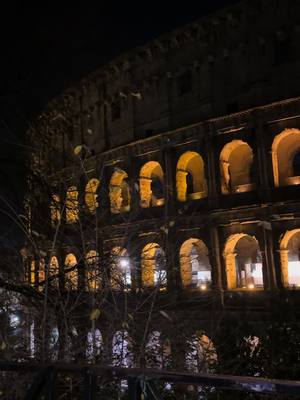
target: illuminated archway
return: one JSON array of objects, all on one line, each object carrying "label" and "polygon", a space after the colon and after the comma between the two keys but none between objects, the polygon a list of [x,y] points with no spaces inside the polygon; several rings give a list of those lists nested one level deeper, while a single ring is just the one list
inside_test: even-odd
[{"label": "illuminated archway", "polygon": [[234,140],[225,145],[222,150],[220,156],[221,187],[222,192],[223,194],[252,191],[255,187],[255,183],[251,182],[251,169],[253,162],[253,152],[249,144],[240,140]]},{"label": "illuminated archway", "polygon": [[300,184],[300,167],[299,169],[300,161],[300,130],[296,129],[285,129],[284,131],[277,135],[274,139],[272,146],[272,159],[273,167],[274,183],[276,187],[290,185]]},{"label": "illuminated archway", "polygon": [[163,171],[161,166],[158,162],[154,161],[149,161],[141,168],[140,173],[139,181],[140,193],[140,204],[142,208],[148,208],[152,206],[160,206],[164,204],[164,182]]},{"label": "illuminated archway", "polygon": [[90,213],[94,214],[99,205],[97,200],[98,196],[97,191],[100,183],[98,179],[93,178],[91,179],[90,179],[86,185],[85,192],[85,202]]},{"label": "illuminated archway", "polygon": [[61,219],[61,211],[60,198],[57,194],[53,194],[55,195],[52,195],[52,198],[50,206],[51,221],[53,225],[54,225],[60,221]]},{"label": "illuminated archway", "polygon": [[281,267],[282,277],[283,283],[285,287],[300,287],[300,228],[298,229],[294,229],[285,233],[280,243],[280,253]]},{"label": "illuminated archway", "polygon": [[176,177],[177,199],[182,202],[191,199],[199,199],[207,197],[207,182],[205,176],[204,162],[201,156],[197,152],[191,151],[187,151],[181,155],[178,161],[177,166]]},{"label": "illuminated archway", "polygon": [[[65,285],[66,289],[70,289],[74,290],[77,289],[78,285],[78,272],[76,268],[68,272],[65,272]],[[66,255],[66,256],[64,264],[66,269],[72,268],[76,266],[77,264],[77,260],[74,254],[70,253]]]},{"label": "illuminated archway", "polygon": [[69,223],[73,223],[77,222],[79,217],[78,202],[78,192],[76,186],[72,186],[67,190],[66,197],[66,222]]},{"label": "illuminated archway", "polygon": [[248,289],[263,288],[263,279],[261,255],[258,242],[255,237],[242,233],[234,234],[227,239],[223,255],[224,257],[226,267],[227,285],[228,289],[234,289],[238,288]]},{"label": "illuminated archway", "polygon": [[51,279],[51,284],[55,285],[56,287],[58,284],[59,266],[58,260],[56,256],[52,256],[49,263],[49,276],[52,277],[56,277],[55,279]]},{"label": "illuminated archway", "polygon": [[166,287],[167,280],[166,271],[166,264],[165,253],[157,243],[148,243],[144,248],[142,252],[142,282],[143,286],[147,287],[151,287],[158,284],[162,289]]},{"label": "illuminated archway", "polygon": [[161,332],[157,331],[154,331],[149,334],[147,342],[145,348],[145,356],[146,366],[149,368],[164,368],[170,365],[171,347],[170,342],[167,338],[163,338]]},{"label": "illuminated archway", "polygon": [[183,287],[190,287],[199,288],[204,290],[210,287],[211,283],[211,266],[209,260],[208,254],[208,250],[204,242],[199,239],[194,238],[190,238],[183,243],[180,249],[180,267],[182,283]]},{"label": "illuminated archway", "polygon": [[217,355],[215,347],[213,343],[209,337],[203,334],[198,335],[193,335],[191,339],[187,341],[186,363],[187,369],[197,373],[210,373],[214,372],[214,367],[217,362]]},{"label": "illuminated archway", "polygon": [[126,180],[128,176],[126,172],[116,167],[115,170],[111,177],[109,188],[110,205],[111,213],[116,214],[124,212],[128,212],[130,209],[130,193],[129,186]]},{"label": "illuminated archway", "polygon": [[113,338],[112,347],[112,351],[113,365],[117,366],[128,367],[133,367],[133,359],[132,344],[131,339],[127,331],[117,331]]},{"label": "illuminated archway", "polygon": [[87,252],[86,257],[85,256],[87,270],[86,272],[87,282],[87,286],[90,291],[94,291],[100,289],[101,287],[100,275],[99,268],[99,256],[96,250],[89,250],[91,251]]},{"label": "illuminated archway", "polygon": [[111,272],[111,284],[112,288],[117,289],[130,290],[131,286],[132,279],[131,274],[131,264],[130,259],[128,254],[127,249],[117,246],[112,249],[111,254],[111,266],[110,264]]},{"label": "illuminated archway", "polygon": [[90,331],[87,333],[87,340],[86,357],[89,361],[94,360],[100,357],[103,349],[103,340],[102,335],[99,329],[95,329]]}]

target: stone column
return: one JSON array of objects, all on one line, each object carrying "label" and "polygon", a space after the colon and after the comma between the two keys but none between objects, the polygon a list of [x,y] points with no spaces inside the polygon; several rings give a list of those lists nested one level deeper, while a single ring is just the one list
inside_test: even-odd
[{"label": "stone column", "polygon": [[288,256],[289,250],[285,249],[281,249],[280,251],[280,255],[281,273],[282,283],[284,287],[288,287],[289,283],[288,276]]},{"label": "stone column", "polygon": [[237,285],[236,268],[236,264],[235,260],[236,256],[236,253],[228,253],[230,254],[226,254],[225,259],[226,268],[227,286],[228,290],[230,290],[235,289]]}]

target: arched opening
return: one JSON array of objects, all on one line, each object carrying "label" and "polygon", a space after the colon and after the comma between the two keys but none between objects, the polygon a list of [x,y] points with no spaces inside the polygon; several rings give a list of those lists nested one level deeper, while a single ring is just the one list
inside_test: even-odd
[{"label": "arched opening", "polygon": [[58,285],[59,265],[58,260],[56,256],[52,256],[50,260],[49,267],[49,274],[50,278],[53,278],[50,281],[51,285],[55,286],[59,286]]},{"label": "arched opening", "polygon": [[165,288],[167,283],[166,266],[166,262],[165,253],[157,243],[148,243],[144,248],[142,252],[142,282],[143,286],[148,287],[152,287],[158,285],[161,289]]},{"label": "arched opening", "polygon": [[92,291],[99,290],[101,287],[101,281],[99,269],[99,256],[96,250],[89,250],[91,251],[87,252],[85,260],[86,260],[86,264],[87,272],[86,270],[87,286],[88,290]]},{"label": "arched opening", "polygon": [[263,288],[263,281],[262,262],[260,250],[258,242],[255,237],[243,233],[231,235],[227,240],[223,254],[226,267],[227,285],[228,289],[254,289]]},{"label": "arched opening", "polygon": [[116,214],[130,211],[130,199],[131,199],[129,187],[127,180],[128,176],[126,172],[116,167],[115,170],[111,178],[109,188],[110,205],[111,213]]},{"label": "arched opening", "polygon": [[209,260],[208,254],[208,250],[204,242],[199,239],[194,238],[190,238],[183,243],[180,249],[180,267],[182,283],[183,287],[200,288],[198,289],[205,290],[211,287],[211,266]]},{"label": "arched opening", "polygon": [[196,152],[191,151],[187,151],[181,155],[178,161],[177,166],[176,177],[177,199],[183,202],[189,200],[199,199],[207,197],[207,182],[205,177],[204,162],[201,156]]},{"label": "arched opening", "polygon": [[112,348],[112,357],[113,365],[117,366],[128,367],[133,367],[133,360],[132,345],[131,340],[127,331],[117,331],[113,337]]},{"label": "arched opening", "polygon": [[161,166],[158,162],[154,161],[149,161],[141,168],[140,173],[139,181],[140,185],[140,204],[142,208],[148,208],[152,206],[160,206],[164,204],[164,180],[163,171]]},{"label": "arched opening", "polygon": [[111,284],[112,288],[119,290],[130,290],[132,281],[131,272],[131,264],[129,256],[127,250],[121,247],[117,246],[112,249],[111,254]]},{"label": "arched opening", "polygon": [[295,185],[300,184],[300,130],[296,129],[285,129],[284,131],[277,135],[274,139],[272,146],[272,156],[274,180],[275,187],[290,185]]},{"label": "arched opening", "polygon": [[50,211],[51,221],[52,225],[56,225],[61,219],[61,212],[60,197],[56,194],[55,193],[52,197],[52,198],[50,206]]},{"label": "arched opening", "polygon": [[70,253],[66,255],[64,266],[65,265],[66,270],[73,268],[72,270],[70,271],[66,271],[64,275],[65,279],[65,288],[69,290],[76,290],[78,286],[78,273],[77,268],[74,268],[77,265],[77,260],[74,254]]},{"label": "arched opening", "polygon": [[101,333],[99,329],[93,329],[87,333],[87,341],[86,354],[86,358],[90,361],[94,361],[98,360],[101,356],[102,351],[103,347],[103,339]]},{"label": "arched opening", "polygon": [[93,178],[91,179],[90,179],[86,185],[85,192],[85,202],[90,213],[94,214],[99,205],[97,200],[98,196],[97,191],[100,183],[98,179]]},{"label": "arched opening", "polygon": [[72,186],[67,190],[66,197],[66,222],[69,223],[74,223],[78,221],[79,214],[78,205],[78,192],[76,186]]},{"label": "arched opening", "polygon": [[170,342],[167,338],[163,338],[162,334],[158,331],[154,331],[149,334],[148,339],[145,348],[145,355],[146,367],[151,368],[165,368],[170,365],[171,351],[171,347]]},{"label": "arched opening", "polygon": [[253,176],[252,166],[253,168],[253,152],[251,148],[247,143],[240,140],[234,140],[225,145],[222,150],[220,156],[221,187],[222,193],[224,194],[244,192],[247,192],[255,189],[256,185],[252,180]]},{"label": "arched opening", "polygon": [[214,373],[214,367],[217,362],[217,355],[215,347],[213,343],[209,338],[209,337],[203,334],[198,335],[193,335],[191,339],[187,341],[186,364],[187,369],[196,373]]},{"label": "arched opening", "polygon": [[285,287],[300,288],[300,229],[294,229],[285,233],[281,241],[280,246],[280,251],[281,267],[282,277],[283,283]]}]

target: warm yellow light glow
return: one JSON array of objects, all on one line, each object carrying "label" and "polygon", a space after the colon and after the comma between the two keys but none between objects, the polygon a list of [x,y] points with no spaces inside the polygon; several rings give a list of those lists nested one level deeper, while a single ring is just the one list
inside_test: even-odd
[{"label": "warm yellow light glow", "polygon": [[[204,166],[204,162],[202,158],[198,153],[192,151],[188,151],[183,153],[179,159],[177,165],[176,177],[177,199],[183,202],[187,200],[187,199],[194,200],[203,198],[207,196],[207,184],[205,176]],[[190,175],[192,182],[188,183],[188,175]]]},{"label": "warm yellow light glow", "polygon": [[149,161],[141,168],[140,173],[139,183],[140,191],[140,204],[142,208],[148,208],[152,206],[160,206],[164,204],[164,201],[162,193],[155,193],[154,188],[155,183],[159,187],[163,188],[164,182],[163,171],[161,166],[158,162],[154,161]]},{"label": "warm yellow light glow", "polygon": [[[77,269],[75,269],[67,273],[65,273],[65,284],[66,288],[71,289],[77,289],[78,283],[78,274]],[[66,256],[65,261],[65,267],[69,268],[74,267],[77,265],[77,260],[74,254],[70,253]]]},{"label": "warm yellow light glow", "polygon": [[248,289],[254,289],[255,288],[254,284],[249,284],[248,287]]},{"label": "warm yellow light glow", "polygon": [[207,288],[208,287],[204,284],[200,285],[200,287],[201,290],[206,290]]},{"label": "warm yellow light glow", "polygon": [[97,193],[98,188],[100,183],[98,179],[93,178],[88,181],[88,182],[86,186],[85,193],[85,202],[87,206],[90,213],[94,214],[99,205],[97,201],[98,194]]},{"label": "warm yellow light glow", "polygon": [[300,175],[294,170],[293,162],[295,157],[300,151],[300,130],[296,129],[285,129],[284,131],[277,135],[274,139],[272,146],[272,158],[273,168],[274,182],[275,186],[283,186],[288,185],[299,184],[299,177],[296,175]]},{"label": "warm yellow light glow", "polygon": [[67,190],[66,197],[66,222],[69,223],[74,223],[78,221],[79,214],[78,205],[78,192],[76,186],[72,186]]},{"label": "warm yellow light glow", "polygon": [[51,221],[53,225],[60,221],[61,217],[60,206],[60,198],[58,195],[54,194],[52,197],[52,200],[50,205]]},{"label": "warm yellow light glow", "polygon": [[99,267],[98,265],[99,261],[99,257],[98,253],[94,250],[90,250],[86,255],[87,271],[87,281],[88,289],[92,291],[93,291],[97,290],[101,288],[100,275]]},{"label": "warm yellow light glow", "polygon": [[126,180],[128,176],[126,172],[116,167],[115,170],[111,177],[109,189],[110,204],[111,212],[114,214],[130,211],[130,193],[129,186]]},{"label": "warm yellow light glow", "polygon": [[164,253],[160,246],[156,243],[148,243],[144,248],[142,252],[142,282],[143,286],[148,287],[154,286],[156,283],[160,286],[166,286],[166,274],[164,257]]},{"label": "warm yellow light glow", "polygon": [[253,152],[249,144],[240,140],[233,140],[225,145],[222,150],[220,156],[221,187],[222,193],[226,194],[234,192],[244,192],[255,189],[255,185],[251,181],[250,171],[253,161]]}]

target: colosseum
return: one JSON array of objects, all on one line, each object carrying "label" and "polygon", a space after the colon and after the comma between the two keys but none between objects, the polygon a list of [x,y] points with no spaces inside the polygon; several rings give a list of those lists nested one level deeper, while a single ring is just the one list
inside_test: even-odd
[{"label": "colosseum", "polygon": [[[97,70],[50,102],[28,131],[28,137],[32,144],[30,187],[26,202],[34,241],[28,242],[30,256],[26,256],[26,280],[40,292],[46,291],[53,296],[51,302],[61,298],[66,307],[64,317],[53,317],[49,326],[59,339],[59,353],[71,341],[71,348],[81,348],[72,358],[96,356],[102,360],[128,366],[147,364],[147,348],[155,348],[156,359],[161,367],[171,356],[173,369],[187,363],[191,353],[199,355],[198,370],[208,368],[222,344],[218,339],[224,323],[247,324],[251,337],[257,338],[278,309],[286,305],[300,316],[300,68],[300,4],[295,1],[256,0],[241,2],[196,21],[130,51]],[[214,348],[213,354],[203,365],[203,349]],[[193,344],[195,349],[186,351],[186,343]],[[31,326],[37,333],[38,321],[33,321]],[[68,330],[63,318],[71,318]],[[122,348],[115,343],[120,337]]]}]

